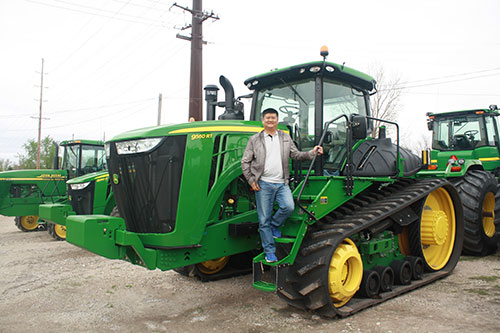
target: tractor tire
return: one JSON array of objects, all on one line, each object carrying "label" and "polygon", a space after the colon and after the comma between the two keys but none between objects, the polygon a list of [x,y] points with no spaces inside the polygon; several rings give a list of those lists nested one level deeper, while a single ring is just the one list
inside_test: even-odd
[{"label": "tractor tire", "polygon": [[491,254],[495,252],[497,248],[499,227],[500,223],[500,213],[496,199],[498,182],[492,174],[486,171],[478,170],[474,170],[467,173],[457,185],[457,189],[463,204],[465,224],[464,237],[463,254],[478,256],[483,256]]},{"label": "tractor tire", "polygon": [[58,241],[64,241],[66,238],[66,227],[58,224],[51,223],[47,223],[47,230],[50,236],[54,239]]},{"label": "tractor tire", "polygon": [[38,221],[39,217],[34,215],[32,216],[16,216],[14,220],[15,222],[16,227],[20,230],[24,232],[28,232],[35,231],[38,229]]},{"label": "tractor tire", "polygon": [[252,258],[256,254],[252,251],[242,253],[230,256],[227,256],[212,260],[207,261],[192,265],[189,265],[173,269],[176,272],[181,275],[188,277],[195,277],[204,282],[218,280],[241,275],[250,273],[252,269]]}]

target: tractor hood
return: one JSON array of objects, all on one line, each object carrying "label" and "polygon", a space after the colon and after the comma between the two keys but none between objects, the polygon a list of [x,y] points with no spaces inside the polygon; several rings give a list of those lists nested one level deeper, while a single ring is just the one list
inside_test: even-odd
[{"label": "tractor hood", "polygon": [[44,180],[49,180],[53,179],[58,180],[66,178],[66,170],[41,169],[25,169],[23,170],[15,170],[0,172],[0,181],[23,180],[29,181]]},{"label": "tractor hood", "polygon": [[107,170],[105,171],[100,171],[88,174],[78,177],[72,179],[68,181],[67,180],[67,184],[75,184],[84,183],[96,180],[106,179],[110,178]]},{"label": "tractor hood", "polygon": [[[164,136],[190,134],[221,132],[246,132],[257,133],[263,130],[262,123],[257,121],[227,120],[222,120],[220,121],[202,121],[155,127],[149,127],[125,132],[116,136],[107,142],[112,142],[145,138],[164,137]],[[279,127],[280,129],[287,130],[285,125]]]}]

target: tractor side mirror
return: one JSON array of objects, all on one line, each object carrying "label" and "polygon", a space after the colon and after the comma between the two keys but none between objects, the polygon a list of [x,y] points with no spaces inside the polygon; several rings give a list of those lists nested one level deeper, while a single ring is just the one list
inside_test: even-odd
[{"label": "tractor side mirror", "polygon": [[352,115],[351,118],[352,138],[355,140],[365,139],[367,135],[367,120],[365,116],[359,115]]},{"label": "tractor side mirror", "polygon": [[428,130],[431,131],[433,130],[433,122],[432,120],[428,120],[427,123]]}]

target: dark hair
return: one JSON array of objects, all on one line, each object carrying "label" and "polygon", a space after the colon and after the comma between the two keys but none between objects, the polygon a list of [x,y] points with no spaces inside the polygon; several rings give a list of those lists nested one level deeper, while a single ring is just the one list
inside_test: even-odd
[{"label": "dark hair", "polygon": [[268,108],[263,111],[262,112],[262,116],[263,118],[266,114],[270,113],[272,113],[276,114],[277,118],[278,117],[278,113],[277,110],[276,110],[273,108]]}]

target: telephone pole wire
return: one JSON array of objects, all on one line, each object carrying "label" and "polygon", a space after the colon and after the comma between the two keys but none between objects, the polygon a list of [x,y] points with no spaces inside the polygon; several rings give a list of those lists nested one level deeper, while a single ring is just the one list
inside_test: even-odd
[{"label": "telephone pole wire", "polygon": [[171,7],[178,7],[191,13],[192,17],[192,23],[181,28],[181,30],[185,30],[191,28],[192,32],[190,37],[179,34],[175,37],[186,40],[191,41],[191,54],[190,77],[189,115],[189,121],[201,121],[202,119],[202,51],[202,45],[207,43],[203,41],[202,24],[205,20],[210,19],[217,20],[220,18],[212,12],[203,12],[202,7],[202,0],[193,0],[193,8],[191,9],[181,6],[175,3]]}]

